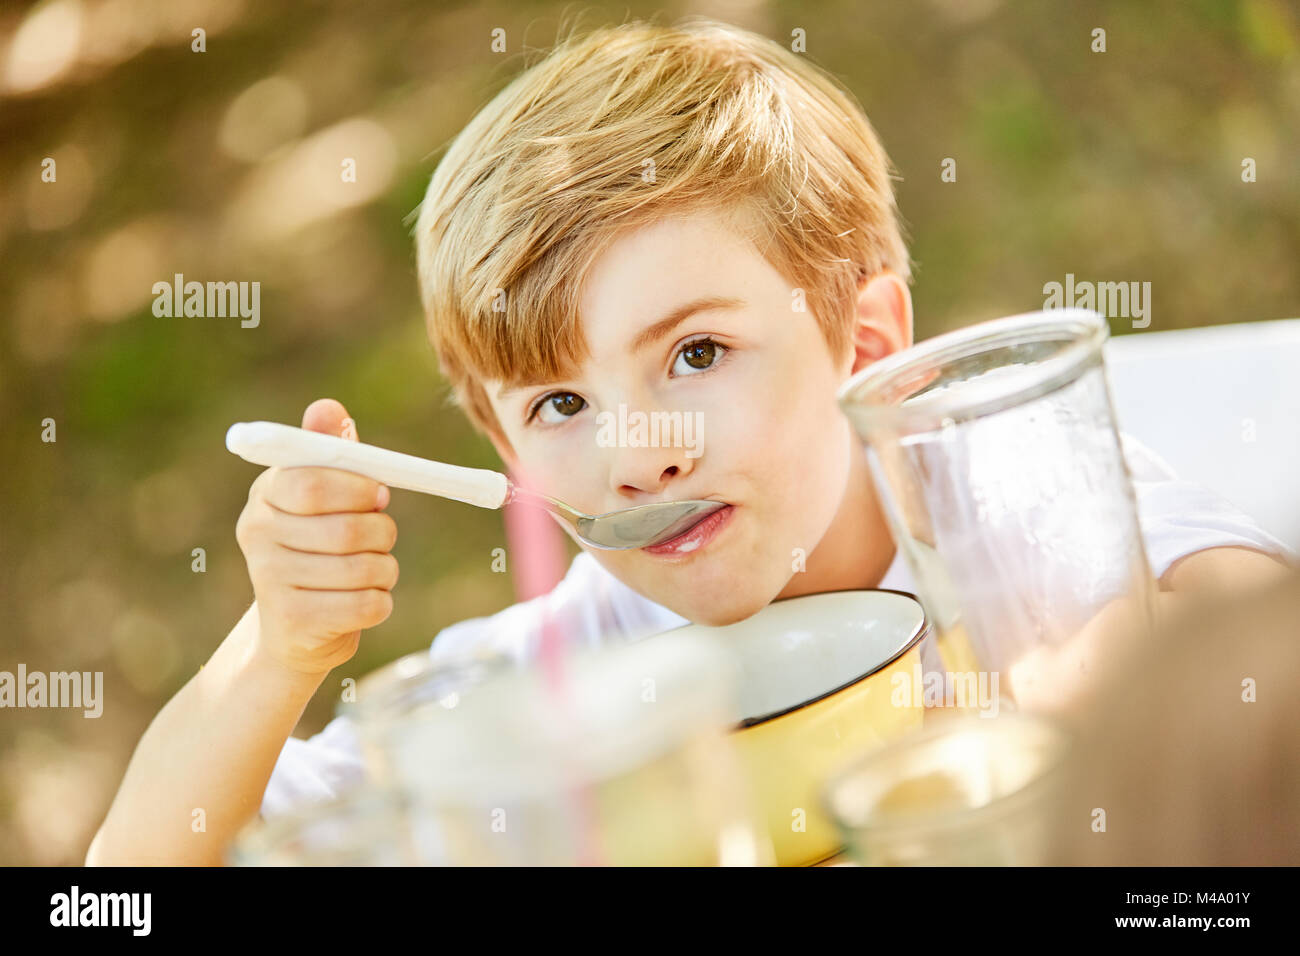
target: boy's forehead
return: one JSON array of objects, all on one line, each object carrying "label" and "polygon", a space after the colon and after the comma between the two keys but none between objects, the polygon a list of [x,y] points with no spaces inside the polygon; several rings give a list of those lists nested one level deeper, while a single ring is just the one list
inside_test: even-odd
[{"label": "boy's forehead", "polygon": [[692,300],[709,296],[724,297],[741,291],[728,287],[728,281],[735,281],[737,269],[748,268],[760,257],[749,238],[716,213],[662,219],[631,231],[608,245],[596,258],[579,291],[579,322],[591,342],[609,346],[614,338],[625,339]]},{"label": "boy's forehead", "polygon": [[[705,209],[662,216],[615,234],[595,257],[578,290],[575,330],[585,348],[581,360],[575,355],[562,378],[576,378],[595,353],[607,350],[622,353],[656,325],[669,326],[672,321],[706,308],[727,309],[743,306],[742,289],[728,287],[726,277],[735,275],[721,266],[749,257],[761,259],[749,232],[754,220],[746,206],[737,205],[724,209]],[[558,381],[525,363],[514,377],[484,381],[484,387],[495,399],[506,399],[517,392]]]},{"label": "boy's forehead", "polygon": [[603,248],[594,258],[584,289],[591,285],[590,277],[620,258],[636,260],[642,258],[667,259],[678,258],[694,262],[700,247],[716,250],[726,250],[733,254],[754,250],[753,240],[756,221],[744,205],[725,209],[704,209],[666,214],[617,233],[604,243]]}]

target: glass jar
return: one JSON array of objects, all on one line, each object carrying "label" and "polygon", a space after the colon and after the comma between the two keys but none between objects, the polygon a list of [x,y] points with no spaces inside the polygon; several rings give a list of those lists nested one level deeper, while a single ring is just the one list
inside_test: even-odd
[{"label": "glass jar", "polygon": [[231,863],[240,866],[403,866],[416,864],[400,794],[363,783],[330,800],[308,804],[294,811],[248,827],[238,837],[231,848]]},{"label": "glass jar", "polygon": [[852,857],[863,865],[1004,865],[1027,866],[1044,864],[1052,850],[1072,738],[1057,722],[1034,715],[1008,712],[989,719],[966,715],[947,715],[929,724],[917,734],[870,752],[828,781],[823,801],[841,829]]},{"label": "glass jar", "polygon": [[1002,318],[940,335],[869,365],[840,388],[839,404],[868,446],[868,458],[886,518],[936,627],[938,650],[945,666],[961,687],[1000,674],[1000,695],[1014,697],[1008,677],[1015,664],[1040,646],[1065,643],[1111,602],[1124,601],[1149,622],[1155,593],[1139,527],[1134,496],[1115,423],[1102,354],[1107,328],[1103,316],[1086,310],[1062,309]]},{"label": "glass jar", "polygon": [[735,662],[714,641],[682,639],[670,633],[566,656],[559,676],[538,666],[496,674],[445,712],[428,711],[405,721],[393,738],[394,772],[411,807],[417,851],[423,863],[462,865],[741,865],[771,862],[771,853],[751,811],[742,769],[726,735],[734,716]]},{"label": "glass jar", "polygon": [[356,726],[363,758],[369,778],[380,786],[395,786],[397,782],[392,765],[394,738],[410,721],[435,716],[456,707],[464,695],[494,675],[510,671],[515,665],[510,657],[499,652],[481,651],[437,660],[426,650],[406,655],[358,680],[351,699],[346,698],[339,704],[338,713],[351,719]]}]

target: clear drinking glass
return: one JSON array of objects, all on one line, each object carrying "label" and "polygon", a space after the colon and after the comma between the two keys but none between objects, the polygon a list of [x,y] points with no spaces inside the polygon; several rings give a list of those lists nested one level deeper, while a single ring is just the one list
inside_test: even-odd
[{"label": "clear drinking glass", "polygon": [[259,825],[252,825],[241,832],[231,849],[231,863],[241,866],[409,866],[417,863],[406,826],[401,795],[365,782],[350,789],[333,799],[309,804]]},{"label": "clear drinking glass", "polygon": [[420,821],[414,817],[390,758],[394,740],[408,723],[455,707],[466,694],[490,677],[510,669],[513,663],[507,655],[484,651],[436,661],[427,650],[409,654],[363,677],[339,706],[339,714],[354,722],[366,771],[364,780],[332,799],[310,803],[260,825],[252,825],[242,832],[231,851],[235,865],[375,866],[416,865],[421,861],[416,848]]},{"label": "clear drinking glass", "polygon": [[1072,738],[1054,721],[1028,714],[1006,712],[992,719],[949,715],[929,723],[919,733],[871,752],[829,780],[824,790],[824,802],[843,833],[851,855],[862,865],[1043,865],[1051,852]]},{"label": "clear drinking glass", "polygon": [[351,699],[345,698],[338,708],[339,714],[352,720],[356,726],[361,751],[369,779],[381,786],[394,786],[397,781],[391,762],[394,734],[400,734],[409,721],[453,709],[465,695],[494,675],[511,670],[515,665],[509,656],[500,652],[481,651],[435,660],[427,649],[406,655],[363,677],[357,684]]},{"label": "clear drinking glass", "polygon": [[751,865],[771,862],[771,849],[755,820],[741,767],[726,735],[734,718],[735,663],[720,646],[705,640],[685,640],[668,633],[613,648],[574,653],[564,660],[561,674],[536,666],[493,676],[453,707],[412,717],[390,738],[392,766],[410,809],[420,863],[458,865]]},{"label": "clear drinking glass", "polygon": [[869,449],[869,460],[887,519],[935,625],[942,663],[953,675],[1002,674],[999,690],[1007,696],[1009,668],[1038,646],[1065,642],[1111,601],[1128,597],[1138,613],[1150,619],[1154,588],[1140,533],[1134,496],[1115,423],[1102,356],[1107,329],[1103,316],[1086,310],[1062,309],[1002,318],[941,335],[870,365],[844,384],[837,399]]}]

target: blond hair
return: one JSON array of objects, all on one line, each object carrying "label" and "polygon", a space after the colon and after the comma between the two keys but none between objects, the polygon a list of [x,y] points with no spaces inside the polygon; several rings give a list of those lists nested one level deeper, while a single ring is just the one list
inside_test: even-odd
[{"label": "blond hair", "polygon": [[578,318],[579,291],[593,262],[614,237],[667,216],[707,211],[719,214],[803,295],[835,356],[847,345],[858,281],[888,268],[908,280],[912,273],[894,202],[888,157],[858,102],[828,74],[768,38],[705,18],[691,17],[672,27],[637,21],[570,36],[506,86],[456,137],[432,177],[415,228],[419,279],[428,332],[454,399],[478,429],[506,442],[481,382],[486,379],[524,386],[572,378],[589,356]]}]

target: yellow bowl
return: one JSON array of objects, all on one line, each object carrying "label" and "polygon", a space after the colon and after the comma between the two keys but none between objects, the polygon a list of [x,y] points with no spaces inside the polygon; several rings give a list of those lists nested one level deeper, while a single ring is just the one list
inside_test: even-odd
[{"label": "yellow bowl", "polygon": [[820,804],[820,789],[833,772],[850,760],[921,725],[924,707],[910,692],[894,692],[920,668],[920,643],[930,629],[925,613],[913,594],[884,590],[844,590],[779,599],[743,621],[721,627],[686,625],[668,633],[708,635],[730,650],[738,660],[740,677],[737,723],[731,737],[748,773],[755,809],[766,826],[779,865],[812,865],[843,850],[841,835]]}]

